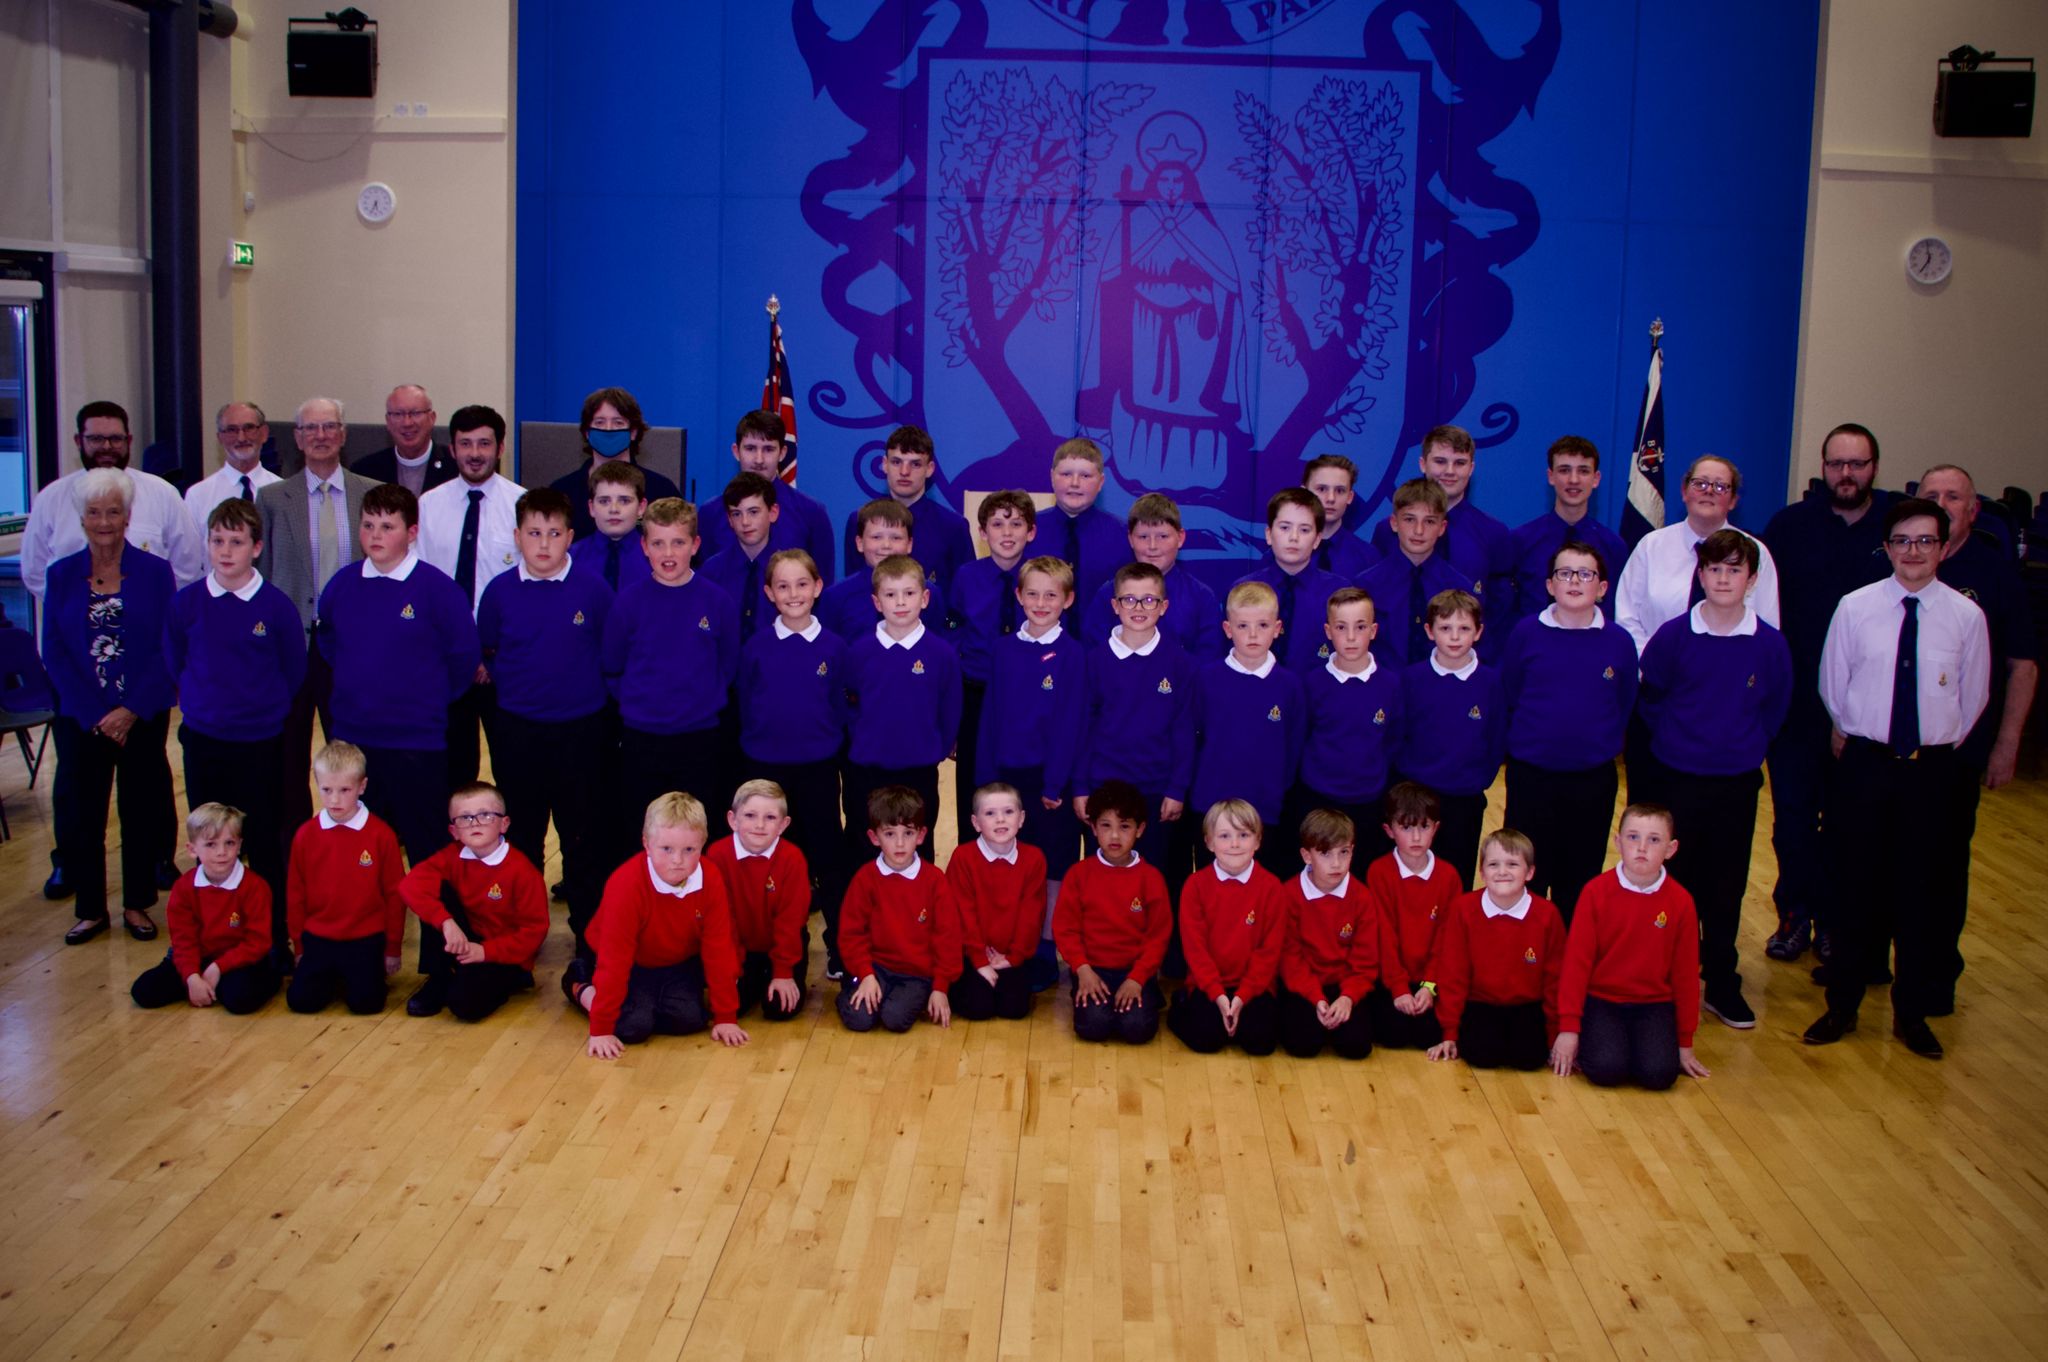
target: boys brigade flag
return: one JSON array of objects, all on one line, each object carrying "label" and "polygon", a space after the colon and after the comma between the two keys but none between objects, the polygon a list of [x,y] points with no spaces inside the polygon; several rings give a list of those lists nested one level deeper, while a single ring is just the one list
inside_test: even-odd
[{"label": "boys brigade flag", "polygon": [[766,305],[769,322],[769,353],[761,409],[776,413],[781,419],[785,432],[784,443],[778,465],[777,475],[782,482],[793,485],[797,482],[797,434],[793,384],[790,377],[779,321],[780,300],[772,293]]},{"label": "boys brigade flag", "polygon": [[1664,417],[1661,389],[1662,368],[1661,337],[1664,330],[1661,319],[1654,319],[1649,328],[1652,347],[1644,397],[1640,411],[1627,492],[1619,528],[1623,541],[1632,549],[1645,534],[1664,525]]}]

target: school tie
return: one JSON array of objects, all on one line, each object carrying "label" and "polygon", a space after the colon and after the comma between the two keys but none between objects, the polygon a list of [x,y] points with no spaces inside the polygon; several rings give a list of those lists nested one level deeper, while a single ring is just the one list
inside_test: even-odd
[{"label": "school tie", "polygon": [[1018,604],[1016,595],[1017,577],[1015,572],[1001,573],[1001,595],[999,636],[1006,637],[1016,633],[1018,621]]},{"label": "school tie", "polygon": [[1281,577],[1279,595],[1281,634],[1279,642],[1283,649],[1288,648],[1294,638],[1295,628],[1294,623],[1297,600],[1297,579],[1282,572]]},{"label": "school tie", "polygon": [[1909,595],[1902,599],[1903,615],[1898,636],[1893,683],[1889,733],[1890,744],[1895,754],[1902,757],[1911,756],[1922,745],[1918,713],[1917,662],[1917,599]]},{"label": "school tie", "polygon": [[475,607],[476,562],[481,512],[484,494],[480,490],[473,488],[468,491],[468,507],[465,514],[456,564],[455,579],[465,598]]},{"label": "school tie", "polygon": [[1418,661],[1427,656],[1430,650],[1430,645],[1424,629],[1427,606],[1421,569],[1411,566],[1408,599],[1408,611],[1410,618],[1406,644],[1408,661]]},{"label": "school tie", "polygon": [[240,498],[246,502],[253,502],[253,493],[249,477],[244,474],[239,476],[240,490]]},{"label": "school tie", "polygon": [[1316,565],[1323,571],[1334,571],[1331,550],[1330,542],[1326,540],[1320,544],[1317,553]]},{"label": "school tie", "polygon": [[607,539],[605,561],[602,576],[615,593],[619,587],[620,557],[623,539]]},{"label": "school tie", "polygon": [[338,537],[335,528],[334,499],[341,495],[341,491],[330,483],[316,484],[319,504],[315,512],[318,523],[316,527],[316,596],[323,591],[339,565]]},{"label": "school tie", "polygon": [[764,598],[761,576],[762,559],[757,558],[749,561],[742,593],[741,627],[740,632],[742,640],[751,637],[757,617],[757,607]]}]

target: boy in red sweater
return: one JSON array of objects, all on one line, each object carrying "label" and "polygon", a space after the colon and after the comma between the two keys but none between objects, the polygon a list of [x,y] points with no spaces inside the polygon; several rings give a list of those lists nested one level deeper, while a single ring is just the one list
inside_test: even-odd
[{"label": "boy in red sweater", "polygon": [[1235,798],[1215,801],[1203,816],[1202,833],[1214,862],[1185,881],[1180,902],[1181,939],[1188,967],[1187,986],[1177,993],[1167,1024],[1192,1051],[1214,1054],[1234,1039],[1248,1055],[1270,1055],[1278,1044],[1277,1001],[1273,989],[1288,931],[1286,901],[1278,880],[1255,860],[1263,833],[1262,821],[1252,803]]},{"label": "boy in red sweater", "polygon": [[196,1008],[218,1004],[237,1016],[257,1010],[277,992],[280,978],[269,960],[272,927],[270,892],[263,879],[241,863],[243,813],[214,801],[193,809],[187,819],[188,851],[199,864],[172,888],[167,915],[172,946],[161,961],[135,979],[130,994],[140,1007],[157,1009],[183,998]]},{"label": "boy in red sweater", "polygon": [[724,883],[739,952],[738,1011],[742,1014],[759,1002],[766,1020],[783,1022],[801,1013],[806,995],[811,889],[809,865],[802,850],[783,836],[791,824],[786,791],[772,780],[752,779],[739,785],[726,819],[733,835],[712,845],[705,855]]},{"label": "boy in red sweater", "polygon": [[286,887],[288,935],[298,959],[285,996],[292,1012],[315,1014],[341,995],[352,1014],[381,1013],[387,999],[387,980],[401,964],[405,910],[398,891],[404,868],[396,834],[360,801],[367,786],[366,757],[354,744],[332,741],[313,758],[314,783],[320,795],[321,811],[298,829],[292,841]]},{"label": "boy in red sweater", "polygon": [[1283,950],[1278,1024],[1281,1044],[1297,1058],[1313,1058],[1329,1043],[1343,1059],[1363,1059],[1372,1052],[1372,1027],[1369,1010],[1363,1005],[1378,977],[1379,926],[1375,901],[1363,882],[1351,876],[1357,828],[1349,816],[1329,808],[1315,808],[1306,813],[1299,828],[1303,871],[1283,885],[1289,912],[1287,943]]},{"label": "boy in red sweater", "polygon": [[1428,1050],[1443,1039],[1436,1013],[1433,962],[1436,937],[1450,906],[1465,889],[1458,871],[1430,849],[1441,824],[1441,802],[1434,791],[1412,782],[1400,782],[1388,790],[1385,803],[1388,821],[1382,828],[1396,849],[1375,861],[1367,872],[1367,885],[1378,911],[1380,982],[1368,999],[1375,1039],[1384,1047]]},{"label": "boy in red sweater", "polygon": [[708,1016],[712,1038],[729,1047],[745,1046],[751,1038],[737,1023],[739,958],[731,913],[720,871],[704,862],[709,820],[701,802],[686,793],[670,792],[653,799],[643,816],[643,855],[630,858],[610,875],[589,932],[596,956],[594,971],[579,957],[564,971],[563,988],[572,1004],[590,1015],[586,1054],[598,1059],[617,1059],[626,1044],[641,1044],[654,1034],[689,1035],[705,1029]]},{"label": "boy in red sweater", "polygon": [[1652,1090],[1668,1089],[1681,1071],[1699,1079],[1710,1075],[1692,1053],[1700,1002],[1698,925],[1693,900],[1666,872],[1665,863],[1677,850],[1672,814],[1661,806],[1635,802],[1624,810],[1615,840],[1621,864],[1589,882],[1579,898],[1567,944],[1559,992],[1559,1031],[1551,1051],[1551,1068],[1564,1077],[1575,1065],[1596,1085],[1613,1086],[1631,1082]]},{"label": "boy in red sweater", "polygon": [[1143,1044],[1155,1037],[1163,1004],[1155,976],[1164,957],[1173,925],[1172,905],[1161,871],[1141,860],[1136,847],[1145,830],[1146,799],[1134,784],[1110,779],[1086,798],[1085,809],[1098,849],[1068,872],[1054,910],[1054,938],[1073,975],[1073,1024],[1079,1040]]},{"label": "boy in red sweater", "polygon": [[867,797],[868,839],[881,853],[854,873],[841,907],[838,937],[847,980],[837,1002],[841,1022],[850,1030],[866,1033],[878,1023],[894,1033],[907,1032],[921,1013],[942,1026],[951,1026],[950,990],[963,962],[958,906],[943,874],[918,854],[930,828],[925,796],[904,785],[885,785]]},{"label": "boy in red sweater", "polygon": [[1558,1028],[1558,993],[1566,936],[1557,907],[1527,889],[1535,870],[1535,849],[1530,837],[1505,827],[1486,837],[1479,852],[1484,891],[1465,893],[1453,905],[1438,934],[1435,952],[1438,1015],[1444,1039],[1428,1051],[1431,1060],[1463,1059],[1473,1068],[1543,1069]]},{"label": "boy in red sweater", "polygon": [[508,823],[503,800],[495,785],[474,781],[457,789],[449,800],[449,826],[456,840],[419,864],[401,881],[399,891],[406,908],[422,920],[421,964],[427,981],[406,1003],[408,1016],[430,1017],[447,1008],[460,1020],[474,1022],[489,1016],[516,992],[533,986],[532,968],[549,926],[548,893],[539,871],[504,838]]},{"label": "boy in red sweater", "polygon": [[997,781],[980,786],[973,792],[971,820],[978,837],[956,848],[945,873],[959,910],[965,963],[951,996],[956,1014],[970,1020],[1028,1017],[1033,997],[1028,970],[1041,939],[1048,865],[1042,850],[1019,840],[1026,816],[1018,789]]}]

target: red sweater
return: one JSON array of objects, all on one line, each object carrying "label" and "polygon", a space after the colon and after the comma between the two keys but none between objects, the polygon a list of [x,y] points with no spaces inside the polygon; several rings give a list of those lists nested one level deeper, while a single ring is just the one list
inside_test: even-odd
[{"label": "red sweater", "polygon": [[1691,895],[1667,874],[1657,891],[1646,895],[1621,886],[1619,866],[1593,879],[1580,893],[1566,949],[1559,994],[1559,1028],[1564,1031],[1580,1031],[1585,997],[1590,994],[1615,1003],[1674,1002],[1680,1047],[1691,1047],[1698,1023],[1700,991],[1696,910]]},{"label": "red sweater", "polygon": [[1182,944],[1187,962],[1189,983],[1214,1001],[1229,993],[1248,999],[1270,992],[1279,969],[1282,951],[1289,933],[1287,896],[1271,872],[1254,863],[1247,883],[1222,878],[1214,867],[1196,871],[1184,884],[1179,907]]},{"label": "red sweater", "polygon": [[790,980],[805,954],[804,930],[811,910],[810,872],[802,851],[786,839],[780,839],[767,857],[739,857],[735,838],[729,836],[710,846],[703,858],[717,868],[728,900],[737,949],[741,954],[762,953],[769,956],[772,980]]},{"label": "red sweater", "polygon": [[1161,872],[1141,860],[1119,868],[1105,864],[1097,854],[1086,857],[1066,873],[1054,912],[1054,933],[1059,952],[1076,972],[1083,966],[1128,970],[1128,977],[1142,984],[1151,980],[1163,960],[1173,925],[1172,904]]},{"label": "red sweater", "polygon": [[920,863],[915,879],[896,874],[884,875],[872,859],[857,869],[842,901],[837,940],[849,981],[861,981],[873,973],[876,964],[897,974],[931,979],[933,992],[947,992],[960,973],[962,958],[960,911],[944,874],[932,863]]},{"label": "red sweater", "polygon": [[1436,937],[1448,908],[1464,890],[1460,874],[1440,857],[1435,859],[1429,876],[1402,878],[1396,854],[1391,852],[1375,860],[1367,872],[1367,886],[1378,910],[1380,934],[1379,959],[1381,977],[1391,994],[1411,992],[1423,982],[1434,982],[1432,961]]},{"label": "red sweater", "polygon": [[587,935],[597,957],[589,1029],[592,1037],[612,1035],[628,989],[632,967],[662,968],[700,957],[715,1025],[737,1021],[740,960],[731,910],[719,869],[704,858],[701,887],[681,898],[655,890],[648,859],[643,853],[622,864],[609,878]]},{"label": "red sweater", "polygon": [[217,964],[223,973],[262,960],[271,949],[271,892],[262,877],[244,867],[240,883],[233,889],[196,886],[197,868],[182,875],[171,891],[167,912],[173,962],[181,979],[202,973],[208,963]]},{"label": "red sweater", "polygon": [[291,939],[303,953],[305,932],[310,931],[330,941],[352,941],[382,933],[386,956],[401,955],[406,907],[398,892],[404,873],[401,848],[391,827],[372,813],[360,831],[343,826],[323,830],[317,813],[293,837],[287,883],[288,926]]},{"label": "red sweater", "polygon": [[453,842],[411,870],[399,884],[403,904],[427,926],[439,931],[450,918],[440,899],[443,885],[453,883],[470,921],[469,935],[483,944],[486,960],[531,970],[550,924],[547,889],[540,874],[518,850],[508,847],[506,857],[495,867],[460,855],[463,846]]},{"label": "red sweater", "polygon": [[1280,972],[1287,989],[1311,1002],[1323,1002],[1325,985],[1337,983],[1342,993],[1356,1005],[1370,992],[1379,975],[1379,925],[1375,901],[1361,878],[1348,876],[1343,892],[1309,900],[1303,892],[1300,874],[1285,880],[1283,890],[1289,908],[1289,930]]},{"label": "red sweater", "polygon": [[1529,908],[1520,920],[1503,915],[1489,918],[1484,911],[1485,891],[1462,894],[1452,907],[1437,936],[1435,958],[1437,993],[1436,1008],[1445,1038],[1454,1041],[1467,1000],[1501,1007],[1542,1001],[1548,1036],[1554,1040],[1559,1028],[1558,996],[1566,939],[1561,917],[1552,902],[1532,894]]},{"label": "red sweater", "polygon": [[1047,869],[1042,851],[1026,843],[1017,842],[1015,863],[989,860],[981,850],[979,838],[961,845],[950,859],[945,874],[959,908],[965,967],[976,970],[987,964],[990,949],[1002,954],[1015,966],[1031,958],[1037,949],[1044,927]]}]

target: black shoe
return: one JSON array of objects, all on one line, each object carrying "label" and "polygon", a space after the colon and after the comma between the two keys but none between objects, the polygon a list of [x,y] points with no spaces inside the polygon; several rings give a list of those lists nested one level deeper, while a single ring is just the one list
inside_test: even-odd
[{"label": "black shoe", "polygon": [[406,1012],[410,1017],[422,1018],[436,1016],[445,1009],[448,986],[444,979],[430,979],[409,998],[406,1004]]},{"label": "black shoe", "polygon": [[54,866],[42,888],[43,898],[52,901],[59,901],[72,897],[74,890],[67,884],[62,866]]},{"label": "black shoe", "polygon": [[843,963],[837,956],[829,956],[825,971],[825,978],[830,981],[841,982],[845,979],[845,971]]},{"label": "black shoe", "polygon": [[550,897],[553,902],[568,903],[568,898],[565,881],[558,881],[551,886]]},{"label": "black shoe", "polygon": [[1834,959],[1835,943],[1833,932],[1816,930],[1813,936],[1812,945],[1816,959],[1823,966]]},{"label": "black shoe", "polygon": [[109,929],[111,920],[107,917],[103,916],[98,918],[78,920],[72,928],[68,930],[64,937],[65,945],[81,945],[87,943]]},{"label": "black shoe", "polygon": [[155,871],[155,880],[159,889],[168,890],[176,885],[182,873],[173,859],[167,859],[159,863]]},{"label": "black shoe", "polygon": [[159,938],[160,930],[155,922],[149,918],[146,910],[126,910],[130,912],[138,911],[142,912],[142,920],[139,924],[124,911],[123,927],[129,937],[139,942],[150,942]]},{"label": "black shoe", "polygon": [[1743,1030],[1753,1029],[1757,1023],[1755,1014],[1744,998],[1739,983],[1710,989],[1704,992],[1701,1005],[1703,1010],[1717,1018],[1732,1029]]},{"label": "black shoe", "polygon": [[1810,1045],[1822,1045],[1833,1044],[1858,1028],[1857,1016],[1829,1010],[1808,1027],[1802,1038],[1804,1043]]},{"label": "black shoe", "polygon": [[1911,1052],[1926,1059],[1938,1060],[1944,1057],[1944,1049],[1924,1019],[1908,1019],[1894,1017],[1893,1034]]},{"label": "black shoe", "polygon": [[1796,961],[1805,953],[1814,940],[1811,918],[1801,918],[1782,920],[1778,930],[1768,939],[1765,952],[1768,958],[1786,962]]},{"label": "black shoe", "polygon": [[592,982],[592,968],[590,963],[580,958],[574,958],[565,967],[559,984],[570,1005],[580,1011],[583,1007],[580,998],[581,990]]}]

